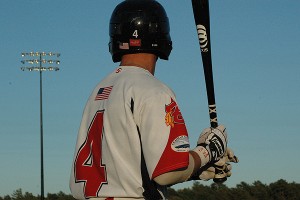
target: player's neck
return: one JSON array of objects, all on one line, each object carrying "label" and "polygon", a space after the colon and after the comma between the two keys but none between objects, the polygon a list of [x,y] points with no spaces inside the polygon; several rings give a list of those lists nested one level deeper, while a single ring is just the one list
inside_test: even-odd
[{"label": "player's neck", "polygon": [[154,75],[155,71],[155,67],[157,59],[157,56],[153,55],[154,54],[143,53],[139,53],[137,54],[127,54],[123,56],[121,61],[120,66],[134,66],[142,68],[148,71],[153,75]]}]

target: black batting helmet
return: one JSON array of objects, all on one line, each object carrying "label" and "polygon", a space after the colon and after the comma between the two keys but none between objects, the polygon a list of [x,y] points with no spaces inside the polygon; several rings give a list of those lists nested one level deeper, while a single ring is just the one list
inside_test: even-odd
[{"label": "black batting helmet", "polygon": [[109,35],[110,35],[109,50],[112,56],[113,61],[117,62],[121,61],[121,57],[126,54],[143,53],[151,53],[157,55],[159,58],[167,60],[172,49],[172,43],[169,31],[170,33],[169,21],[166,13],[161,4],[154,0],[126,0],[115,7],[110,20]]}]

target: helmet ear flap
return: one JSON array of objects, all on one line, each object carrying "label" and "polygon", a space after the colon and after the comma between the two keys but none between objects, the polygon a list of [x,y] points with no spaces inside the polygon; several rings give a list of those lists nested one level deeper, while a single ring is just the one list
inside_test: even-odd
[{"label": "helmet ear flap", "polygon": [[109,50],[112,56],[113,61],[117,62],[121,61],[121,57],[126,54],[143,53],[151,53],[157,55],[159,58],[167,60],[172,49],[172,43],[170,35],[169,21],[163,6],[154,0],[126,0],[119,4],[114,10],[111,17],[109,29],[110,40],[109,45]]}]

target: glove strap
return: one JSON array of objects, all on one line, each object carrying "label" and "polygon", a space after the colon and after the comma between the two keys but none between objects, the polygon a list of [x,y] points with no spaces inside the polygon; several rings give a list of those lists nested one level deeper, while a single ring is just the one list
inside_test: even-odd
[{"label": "glove strap", "polygon": [[198,146],[192,150],[193,152],[197,153],[197,154],[199,157],[201,161],[200,168],[204,166],[208,163],[210,162],[210,155],[208,151],[205,147],[201,146]]}]

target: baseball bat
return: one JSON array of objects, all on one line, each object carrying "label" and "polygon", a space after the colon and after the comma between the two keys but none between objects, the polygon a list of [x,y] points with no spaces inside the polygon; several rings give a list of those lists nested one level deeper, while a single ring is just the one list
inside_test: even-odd
[{"label": "baseball bat", "polygon": [[[211,48],[210,31],[210,25],[209,4],[209,0],[192,0],[192,4],[194,17],[197,30],[200,47],[202,60],[205,79],[206,88],[210,120],[210,124],[212,128],[216,128],[218,126],[216,106],[215,99],[214,86],[212,66]],[[214,182],[221,183],[227,180],[226,176],[225,178],[213,178]],[[218,171],[215,172],[218,174]]]}]

